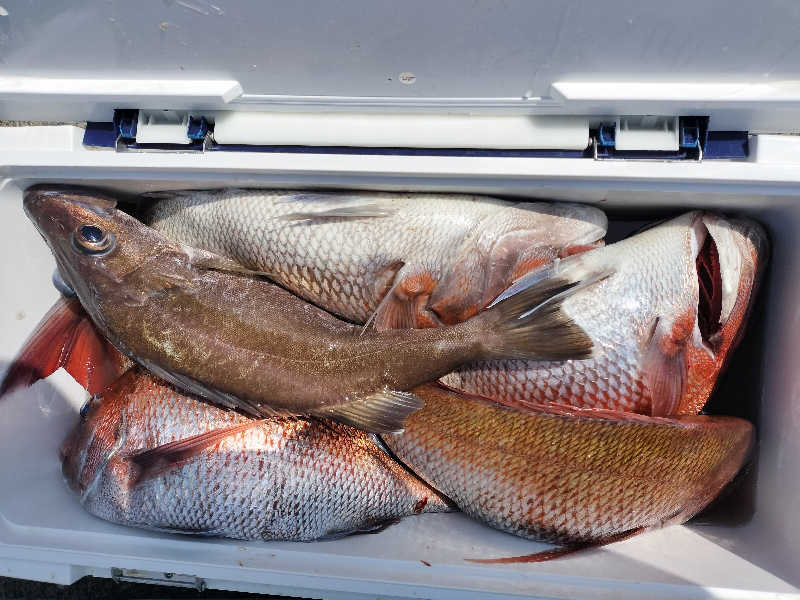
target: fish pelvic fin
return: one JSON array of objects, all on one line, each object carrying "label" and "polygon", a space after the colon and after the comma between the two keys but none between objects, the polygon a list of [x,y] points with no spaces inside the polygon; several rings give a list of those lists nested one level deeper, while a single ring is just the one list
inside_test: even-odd
[{"label": "fish pelvic fin", "polygon": [[251,420],[228,427],[213,430],[197,435],[165,444],[129,455],[125,459],[134,467],[132,475],[128,483],[130,488],[157,477],[182,466],[203,451],[217,444],[225,438],[241,433],[264,424],[263,420]]},{"label": "fish pelvic fin", "polygon": [[514,283],[510,294],[504,293],[483,313],[477,317],[489,320],[487,324],[489,334],[484,342],[486,359],[512,358],[517,359],[546,360],[586,359],[592,356],[594,344],[589,335],[562,310],[563,301],[573,294],[610,276],[609,270],[591,271],[584,268],[567,269],[554,273],[552,267],[542,270],[538,270]]},{"label": "fish pelvic fin", "polygon": [[425,402],[413,393],[389,390],[377,392],[339,405],[321,407],[310,412],[314,416],[331,419],[371,433],[390,433],[402,431],[406,418],[414,412],[423,408]]},{"label": "fish pelvic fin", "polygon": [[0,398],[17,389],[27,387],[51,374],[62,367],[91,394],[99,393],[114,381],[131,366],[130,362],[99,333],[76,298],[61,297],[40,321],[9,368],[0,385]]}]

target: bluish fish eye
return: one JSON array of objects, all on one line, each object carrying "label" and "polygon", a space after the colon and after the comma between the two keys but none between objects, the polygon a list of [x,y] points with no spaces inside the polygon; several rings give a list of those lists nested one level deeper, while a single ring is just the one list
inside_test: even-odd
[{"label": "bluish fish eye", "polygon": [[104,236],[103,231],[99,228],[95,226],[89,225],[85,225],[81,227],[80,232],[82,236],[86,241],[94,243],[98,243],[102,240]]},{"label": "bluish fish eye", "polygon": [[113,233],[105,231],[98,226],[86,224],[78,227],[74,232],[72,237],[75,248],[85,254],[96,255],[101,255],[110,252],[113,248],[115,238]]}]

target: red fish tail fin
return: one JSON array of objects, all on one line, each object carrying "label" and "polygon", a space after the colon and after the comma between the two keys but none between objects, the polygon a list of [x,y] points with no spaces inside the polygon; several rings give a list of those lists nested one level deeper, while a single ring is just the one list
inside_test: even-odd
[{"label": "red fish tail fin", "polygon": [[129,368],[130,362],[100,335],[77,299],[61,297],[38,324],[0,383],[0,398],[17,389],[27,387],[48,376],[62,366],[79,383],[92,394],[98,393]]}]

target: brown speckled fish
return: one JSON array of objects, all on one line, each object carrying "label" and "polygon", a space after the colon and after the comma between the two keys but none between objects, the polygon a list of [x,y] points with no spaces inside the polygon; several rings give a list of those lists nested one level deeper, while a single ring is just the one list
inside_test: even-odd
[{"label": "brown speckled fish", "polygon": [[291,413],[328,417],[378,433],[400,429],[406,416],[422,405],[409,391],[412,387],[437,378],[467,361],[506,357],[562,358],[591,355],[592,341],[560,313],[562,291],[578,289],[578,283],[557,279],[536,285],[461,324],[441,328],[361,333],[363,328],[343,322],[259,276],[241,272],[243,267],[219,256],[175,243],[115,207],[114,201],[89,189],[36,186],[25,193],[24,208],[54,252],[59,270],[103,335],[128,357],[181,388],[226,406],[239,407],[257,416]]},{"label": "brown speckled fish", "polygon": [[597,244],[604,237],[608,223],[602,211],[587,205],[563,203],[513,203],[484,196],[457,194],[376,192],[372,191],[320,192],[273,190],[224,189],[205,191],[179,191],[150,194],[160,200],[147,208],[143,220],[172,239],[234,259],[250,269],[264,272],[288,289],[327,310],[359,324],[372,319],[375,329],[426,327],[462,322],[479,312],[517,277],[559,256],[565,256]]},{"label": "brown speckled fish", "polygon": [[588,333],[597,347],[592,359],[553,362],[507,360],[467,365],[442,379],[446,385],[490,398],[507,405],[522,407],[533,404],[555,403],[656,415],[695,414],[703,407],[730,355],[742,337],[769,253],[767,237],[761,226],[751,220],[726,218],[712,213],[698,211],[687,213],[619,242],[567,258],[545,271],[551,274],[574,269],[609,270],[610,276],[564,300],[563,310]]},{"label": "brown speckled fish", "polygon": [[652,528],[684,522],[708,504],[737,473],[751,444],[754,428],[746,421],[730,417],[686,416],[669,419],[568,407],[546,407],[520,412],[431,384],[414,389],[425,402],[425,408],[410,417],[403,432],[382,437],[397,456],[423,479],[453,500],[463,512],[502,531],[571,548],[604,543]]},{"label": "brown speckled fish", "polygon": [[308,541],[364,531],[375,531],[408,515],[450,510],[444,498],[392,460],[366,433],[334,422],[285,417],[256,420],[209,405],[183,393],[137,368],[127,372],[100,396],[93,399],[61,451],[64,475],[86,509],[98,517],[121,524],[160,531],[220,536],[249,540],[285,540]]}]

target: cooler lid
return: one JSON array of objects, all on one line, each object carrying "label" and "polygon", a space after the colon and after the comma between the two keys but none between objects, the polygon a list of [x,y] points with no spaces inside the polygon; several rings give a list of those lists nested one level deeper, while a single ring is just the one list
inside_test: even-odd
[{"label": "cooler lid", "polygon": [[732,4],[723,0],[661,2],[556,2],[540,0],[448,0],[360,1],[170,0],[132,3],[121,0],[86,0],[80,3],[0,0],[0,119],[109,121],[114,108],[172,109],[464,113],[559,115],[710,115],[715,129],[748,130],[752,132],[797,132],[800,121],[800,4],[778,0]]}]

